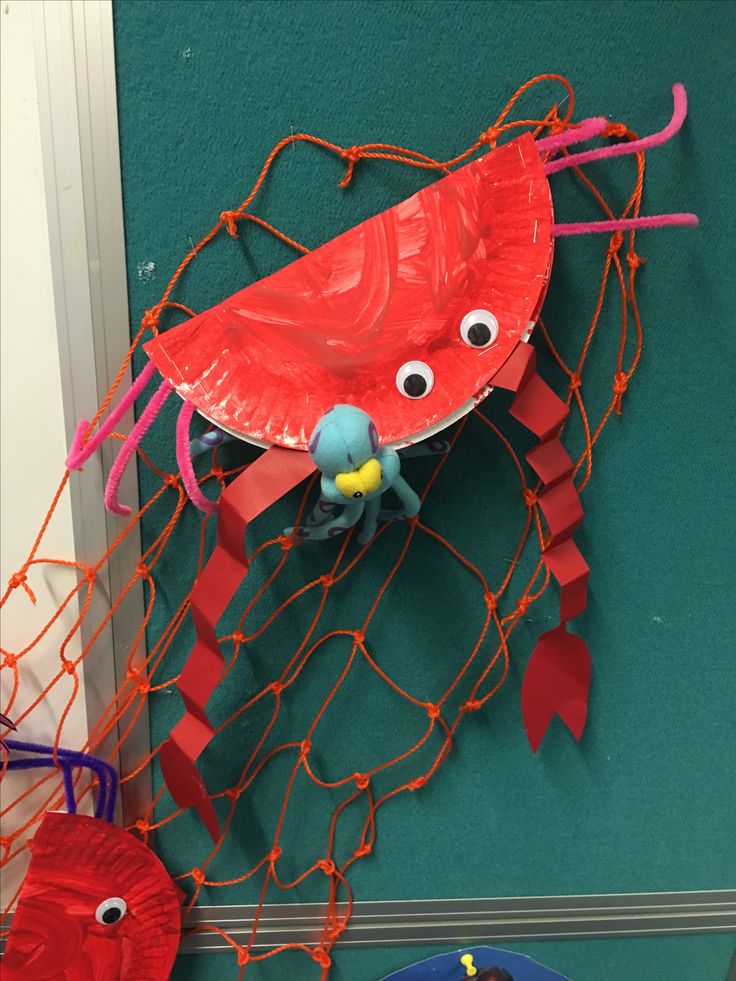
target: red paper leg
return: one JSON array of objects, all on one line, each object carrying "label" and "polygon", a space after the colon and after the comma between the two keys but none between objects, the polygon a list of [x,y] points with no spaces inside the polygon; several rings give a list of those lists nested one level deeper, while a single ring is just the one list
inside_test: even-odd
[{"label": "red paper leg", "polygon": [[164,779],[171,794],[178,806],[195,808],[214,840],[219,836],[219,826],[212,802],[195,764],[214,734],[204,709],[223,673],[224,659],[217,640],[216,626],[247,574],[248,564],[245,548],[245,536],[248,523],[264,511],[313,472],[316,467],[307,453],[272,446],[224,490],[219,506],[217,545],[192,591],[191,606],[197,639],[181,675],[178,686],[185,705],[185,715],[176,725],[161,750],[160,759]]},{"label": "red paper leg", "polygon": [[560,626],[541,636],[530,658],[522,685],[522,718],[532,750],[536,752],[554,715],[558,714],[576,739],[580,739],[585,725],[591,672],[590,655],[583,640],[567,631],[567,622],[584,611],[587,603],[588,566],[571,538],[582,521],[583,513],[573,478],[574,465],[558,437],[568,413],[567,407],[537,373],[534,348],[521,342],[493,379],[492,384],[514,392],[511,414],[536,435],[541,442],[525,457],[545,487],[537,499],[550,531],[550,537],[542,554],[545,563],[560,587]]}]

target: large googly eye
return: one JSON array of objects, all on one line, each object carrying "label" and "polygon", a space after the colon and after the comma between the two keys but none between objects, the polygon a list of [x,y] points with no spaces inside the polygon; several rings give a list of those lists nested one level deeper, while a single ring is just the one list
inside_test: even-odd
[{"label": "large googly eye", "polygon": [[125,900],[119,897],[113,897],[105,900],[99,904],[95,913],[95,918],[99,923],[107,926],[111,926],[119,922],[127,914],[127,904]]},{"label": "large googly eye", "polygon": [[499,330],[498,322],[495,316],[487,310],[473,310],[465,316],[461,322],[460,331],[462,339],[468,346],[478,349],[489,347],[497,338]]},{"label": "large googly eye", "polygon": [[396,383],[401,394],[410,399],[419,399],[425,397],[432,390],[434,383],[434,375],[432,370],[426,363],[419,361],[410,361],[401,366],[397,373]]}]

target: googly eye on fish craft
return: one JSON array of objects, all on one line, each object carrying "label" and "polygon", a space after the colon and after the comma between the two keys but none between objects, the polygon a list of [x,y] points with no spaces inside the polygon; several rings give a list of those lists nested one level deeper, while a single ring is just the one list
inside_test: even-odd
[{"label": "googly eye on fish craft", "polygon": [[[666,143],[681,127],[687,111],[685,89],[676,83],[672,119],[660,132],[576,152],[573,147],[592,138],[614,136],[603,116],[538,126],[553,132],[536,138],[530,130],[469,160],[481,141],[455,161],[435,166],[444,175],[408,198],[328,241],[292,263],[144,344],[149,364],[95,433],[86,421],[79,425],[67,463],[76,469],[101,445],[139,394],[160,374],[159,386],[138,419],[112,467],[105,492],[106,507],[123,517],[130,512],[118,497],[121,476],[158,412],[175,391],[181,399],[175,438],[181,482],[193,504],[208,515],[217,511],[218,542],[192,592],[197,640],[179,682],[186,708],[159,756],[166,784],[179,807],[194,807],[215,839],[219,833],[218,819],[196,762],[214,734],[204,709],[225,669],[215,626],[248,573],[244,534],[250,521],[320,469],[322,494],[312,514],[292,532],[292,539],[325,539],[344,532],[363,518],[360,541],[370,540],[382,518],[381,497],[389,488],[398,494],[404,516],[416,515],[420,502],[402,474],[400,452],[435,437],[469,412],[496,387],[514,394],[510,412],[539,442],[525,457],[540,485],[535,499],[548,527],[541,558],[560,592],[560,625],[541,635],[528,663],[521,691],[522,716],[530,744],[535,752],[556,713],[579,740],[586,722],[591,663],[586,644],[567,627],[587,606],[588,566],[572,538],[583,518],[574,477],[575,467],[560,438],[569,408],[537,373],[534,350],[526,341],[537,322],[548,287],[557,237],[594,233],[614,235],[667,226],[698,224],[694,214],[637,215],[578,223],[555,222],[551,181],[555,174],[593,162],[646,151]],[[199,486],[192,463],[193,445],[190,424],[196,411],[225,434],[259,445],[266,450],[213,500]],[[205,243],[222,229],[234,235],[274,156],[241,209],[224,213]],[[157,321],[178,276],[197,251],[181,264],[151,321]],[[430,158],[405,155],[395,158],[432,171]],[[349,163],[350,176],[359,157],[333,146]]]}]

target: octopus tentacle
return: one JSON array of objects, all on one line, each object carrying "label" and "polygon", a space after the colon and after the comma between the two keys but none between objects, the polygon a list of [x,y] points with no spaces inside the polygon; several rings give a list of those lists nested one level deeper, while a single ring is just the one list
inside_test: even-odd
[{"label": "octopus tentacle", "polygon": [[195,457],[207,451],[225,444],[236,439],[234,435],[218,428],[215,428],[204,433],[198,437],[191,439],[189,447],[189,453],[191,457]]},{"label": "octopus tentacle", "polygon": [[358,543],[362,545],[366,544],[372,539],[376,532],[379,518],[381,498],[374,498],[366,502],[365,507],[363,525],[357,537]]},{"label": "octopus tentacle", "polygon": [[[296,530],[297,537],[301,539],[318,540],[324,540],[339,535],[353,527],[360,519],[366,506],[362,501],[352,501],[348,500],[339,515],[332,517],[315,525],[309,525],[303,526]],[[285,534],[290,535],[294,532],[293,528],[285,529]]]},{"label": "octopus tentacle", "polygon": [[307,519],[306,524],[307,527],[312,527],[324,524],[330,518],[334,515],[334,511],[339,505],[321,495]]}]

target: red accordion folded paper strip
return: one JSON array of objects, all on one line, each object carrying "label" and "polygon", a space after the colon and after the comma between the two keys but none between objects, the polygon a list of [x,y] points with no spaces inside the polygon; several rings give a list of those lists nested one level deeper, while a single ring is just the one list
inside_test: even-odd
[{"label": "red accordion folded paper strip", "polygon": [[536,752],[554,715],[558,714],[576,738],[580,739],[585,724],[591,672],[590,656],[583,640],[567,631],[566,622],[584,612],[587,604],[588,566],[571,538],[583,519],[583,512],[573,478],[573,463],[557,437],[568,414],[568,408],[536,372],[535,351],[522,342],[492,380],[492,384],[514,392],[515,397],[509,412],[540,438],[540,444],[527,454],[526,458],[544,485],[537,499],[551,533],[541,556],[560,588],[560,626],[540,637],[528,663],[522,686],[522,716],[531,748]]},{"label": "red accordion folded paper strip", "polygon": [[225,489],[219,504],[217,544],[192,592],[191,607],[196,633],[195,644],[180,677],[178,685],[185,707],[185,715],[176,725],[161,750],[160,761],[166,784],[179,807],[195,807],[214,840],[219,835],[219,823],[211,800],[195,762],[215,734],[205,712],[207,702],[223,674],[224,660],[217,638],[216,626],[248,572],[245,538],[248,524],[312,473],[316,467],[307,453],[272,447],[256,460]]}]

